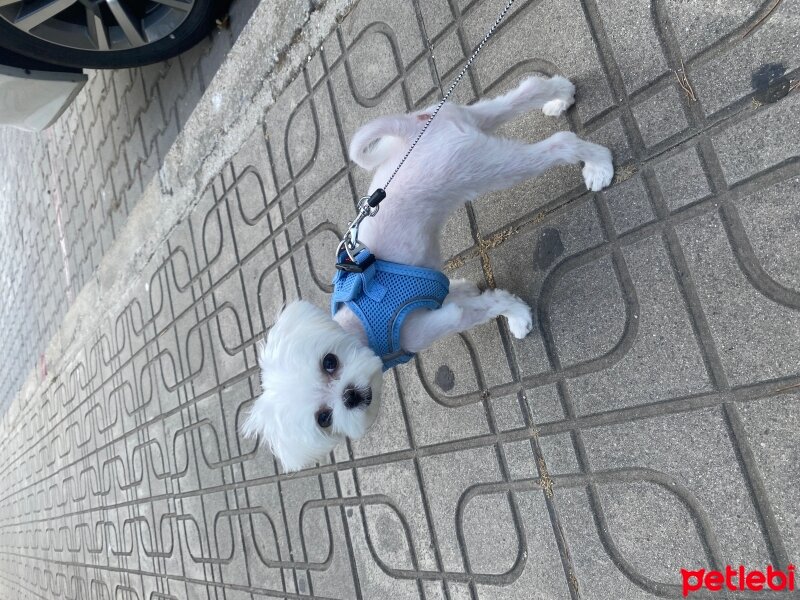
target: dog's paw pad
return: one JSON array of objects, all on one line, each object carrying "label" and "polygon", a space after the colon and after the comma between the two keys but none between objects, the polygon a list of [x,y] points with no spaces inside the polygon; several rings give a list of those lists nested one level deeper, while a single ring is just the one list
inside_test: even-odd
[{"label": "dog's paw pad", "polygon": [[547,116],[551,116],[555,117],[559,116],[568,109],[572,102],[568,102],[560,99],[555,99],[547,102],[542,106],[542,112]]},{"label": "dog's paw pad", "polygon": [[614,173],[613,161],[609,160],[600,162],[587,162],[582,171],[586,186],[589,190],[594,192],[599,191],[606,187],[611,183]]},{"label": "dog's paw pad", "polygon": [[507,319],[509,330],[516,339],[521,339],[527,336],[533,328],[533,320],[530,308],[523,304],[512,313],[505,315]]}]

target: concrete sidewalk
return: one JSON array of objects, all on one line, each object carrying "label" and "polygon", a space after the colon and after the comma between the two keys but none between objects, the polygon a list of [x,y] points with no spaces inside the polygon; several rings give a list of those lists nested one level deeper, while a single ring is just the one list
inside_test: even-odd
[{"label": "concrete sidewalk", "polygon": [[4,303],[0,308],[0,343],[9,357],[0,369],[0,411],[4,411],[31,369],[40,365],[40,354],[57,331],[74,298],[91,278],[119,233],[143,191],[156,174],[171,147],[259,0],[235,0],[229,9],[229,27],[215,29],[209,37],[175,59],[140,68],[104,71],[86,71],[90,80],[52,128],[37,134],[0,127],[0,280],[7,284]]},{"label": "concrete sidewalk", "polygon": [[[800,138],[797,134],[800,90],[787,91],[799,77],[800,15],[794,2],[729,3],[519,1],[456,94],[461,103],[502,92],[528,73],[563,73],[578,85],[577,105],[559,120],[529,114],[502,133],[532,141],[564,128],[612,147],[617,165],[616,183],[601,194],[586,193],[578,168],[565,168],[465,207],[447,229],[448,275],[512,290],[536,307],[537,327],[525,341],[513,340],[500,320],[436,347],[388,374],[383,414],[367,438],[340,449],[328,463],[290,476],[278,471],[268,453],[236,433],[244,411],[259,392],[255,347],[285,301],[301,297],[326,305],[335,243],[369,177],[346,160],[346,142],[371,117],[432,104],[450,81],[504,4],[498,0],[317,2],[303,23],[283,22],[270,2],[259,6],[97,271],[80,293],[46,354],[47,375],[33,371],[0,424],[0,598],[359,598],[612,599],[681,598],[681,569],[779,566],[800,563],[800,204]],[[263,38],[268,25],[288,42],[277,55]],[[752,597],[720,591],[706,598]]]}]

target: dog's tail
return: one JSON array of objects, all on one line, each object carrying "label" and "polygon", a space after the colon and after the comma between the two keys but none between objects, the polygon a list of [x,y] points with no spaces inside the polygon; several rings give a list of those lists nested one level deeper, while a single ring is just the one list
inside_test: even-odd
[{"label": "dog's tail", "polygon": [[366,170],[373,170],[389,158],[403,151],[407,146],[414,131],[414,117],[409,115],[400,115],[379,118],[358,129],[349,146],[349,153],[351,160]]}]

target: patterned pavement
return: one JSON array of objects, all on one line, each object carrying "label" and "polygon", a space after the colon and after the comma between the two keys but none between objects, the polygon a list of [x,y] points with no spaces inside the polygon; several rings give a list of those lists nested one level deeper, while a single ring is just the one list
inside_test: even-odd
[{"label": "patterned pavement", "polygon": [[[457,93],[461,102],[501,92],[529,73],[563,73],[577,83],[577,104],[560,120],[532,114],[503,129],[505,135],[534,140],[564,128],[613,147],[618,171],[614,186],[599,194],[586,193],[577,168],[564,168],[466,207],[447,225],[448,274],[510,289],[534,305],[538,325],[526,341],[513,340],[500,320],[435,347],[387,375],[383,414],[367,438],[338,449],[328,463],[294,474],[280,473],[266,450],[237,434],[242,415],[259,391],[255,348],[285,301],[301,297],[326,305],[335,243],[369,177],[346,161],[346,141],[366,119],[434,102],[502,6],[497,0],[360,1],[264,116],[264,122],[213,181],[147,265],[120,312],[99,320],[89,342],[14,401],[2,422],[0,480],[0,598],[214,598],[638,599],[682,597],[680,569],[780,566],[800,563],[800,204],[800,140],[798,136],[800,17],[796,1],[697,3],[678,0],[519,1]],[[695,598],[749,598],[755,593],[696,593]]]},{"label": "patterned pavement", "polygon": [[9,300],[0,309],[0,341],[11,359],[0,368],[0,410],[15,396],[29,370],[40,365],[40,354],[57,331],[71,303],[96,270],[167,153],[257,4],[257,0],[235,0],[230,9],[229,29],[216,29],[210,37],[177,58],[141,68],[110,71],[87,71],[89,81],[74,102],[52,128],[38,135],[0,127],[0,212],[0,278],[7,286]]}]

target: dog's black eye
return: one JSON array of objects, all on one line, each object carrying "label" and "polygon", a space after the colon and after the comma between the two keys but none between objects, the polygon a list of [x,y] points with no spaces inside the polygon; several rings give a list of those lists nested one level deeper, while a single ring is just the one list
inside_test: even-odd
[{"label": "dog's black eye", "polygon": [[333,374],[336,370],[338,366],[338,359],[335,354],[329,353],[324,356],[322,362],[322,366],[324,370],[330,374]]},{"label": "dog's black eye", "polygon": [[332,423],[332,411],[328,409],[322,410],[316,414],[316,421],[318,425],[322,428],[328,428]]}]

